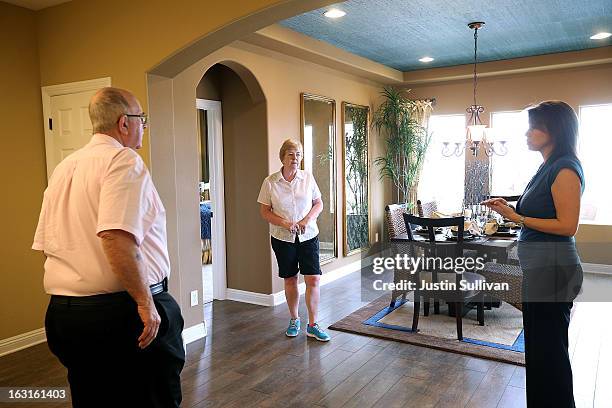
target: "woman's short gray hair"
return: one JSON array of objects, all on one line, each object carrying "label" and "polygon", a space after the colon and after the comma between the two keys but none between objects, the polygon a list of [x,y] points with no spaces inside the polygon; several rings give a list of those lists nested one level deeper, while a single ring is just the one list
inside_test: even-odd
[{"label": "woman's short gray hair", "polygon": [[129,108],[129,104],[125,96],[124,91],[118,88],[106,87],[97,92],[95,96],[91,100],[89,106],[89,115],[92,123],[93,133],[101,133],[111,131],[116,124],[120,116],[127,113]]},{"label": "woman's short gray hair", "polygon": [[279,154],[280,160],[282,161],[285,155],[288,150],[297,150],[303,153],[303,148],[301,142],[293,139],[286,139],[283,143],[280,149]]}]

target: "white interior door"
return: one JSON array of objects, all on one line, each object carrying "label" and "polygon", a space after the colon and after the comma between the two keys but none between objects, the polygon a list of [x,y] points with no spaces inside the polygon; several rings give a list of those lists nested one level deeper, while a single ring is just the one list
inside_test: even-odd
[{"label": "white interior door", "polygon": [[88,106],[91,96],[101,88],[111,86],[111,77],[95,79],[41,87],[42,97],[47,168],[47,177],[50,177],[57,164],[70,154],[85,145],[90,140],[92,133],[92,127],[88,112]]},{"label": "white interior door", "polygon": [[47,152],[47,168],[50,175],[59,162],[76,150],[87,144],[92,135],[92,126],[88,112],[88,104],[95,91],[86,91],[77,93],[50,97],[51,120],[48,125],[52,134],[51,138],[52,142],[50,146],[46,146]]},{"label": "white interior door", "polygon": [[213,265],[213,295],[214,299],[222,300],[226,298],[227,283],[226,272],[225,229],[224,188],[223,153],[222,120],[222,113],[221,102],[201,99],[196,99],[196,108],[206,111],[209,159],[211,207],[213,214],[211,221]]}]

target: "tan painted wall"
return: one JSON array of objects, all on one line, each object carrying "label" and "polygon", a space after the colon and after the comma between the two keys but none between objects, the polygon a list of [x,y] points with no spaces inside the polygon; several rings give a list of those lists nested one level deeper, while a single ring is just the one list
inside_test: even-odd
[{"label": "tan painted wall", "polygon": [[[486,111],[483,120],[489,123],[489,113],[497,111],[520,110],[532,103],[550,99],[564,100],[576,109],[581,105],[612,103],[612,64],[512,75],[498,77],[478,78],[478,102],[486,107]],[[437,101],[435,114],[456,114],[465,112],[465,108],[471,104],[472,92],[472,80],[462,80],[460,81],[411,86],[413,93],[416,97],[435,97]],[[591,263],[612,264],[612,226],[592,225],[580,225],[576,238],[583,262]],[[549,58],[559,58],[556,54]],[[458,67],[455,72],[461,72]]]},{"label": "tan painted wall", "polygon": [[271,258],[260,255],[267,253],[270,245],[267,225],[260,220],[259,207],[254,201],[259,193],[261,182],[268,175],[267,160],[267,114],[265,101],[252,102],[247,89],[238,75],[226,67],[221,73],[221,97],[223,113],[223,141],[225,188],[225,210],[227,269],[227,287],[259,293],[271,293],[271,282],[268,278],[271,268]]},{"label": "tan painted wall", "polygon": [[209,69],[198,85],[196,89],[196,94],[197,98],[217,101],[221,101],[222,98],[221,93],[222,81],[221,76],[221,72],[228,68],[221,65],[216,65]]},{"label": "tan painted wall", "polygon": [[[47,298],[42,291],[43,257],[29,249],[39,210],[46,179],[40,86],[44,86],[110,76],[114,85],[132,90],[147,109],[146,73],[164,60],[210,33],[217,33],[212,41],[204,41],[202,49],[220,47],[244,34],[251,32],[277,21],[331,2],[323,0],[233,0],[231,4],[193,0],[182,1],[180,5],[164,0],[76,0],[57,6],[34,12],[0,2],[0,53],[0,73],[3,95],[11,95],[10,100],[4,99],[0,132],[6,138],[2,146],[15,154],[7,155],[0,163],[1,184],[7,198],[3,200],[0,208],[6,217],[4,234],[0,241],[2,252],[0,267],[9,290],[2,297],[0,305],[0,339],[42,327]],[[190,299],[186,287],[174,285],[183,306]],[[149,165],[150,145],[147,132],[141,154]],[[229,27],[239,19],[241,25]],[[6,135],[18,135],[9,139]]]},{"label": "tan painted wall", "polygon": [[39,66],[34,12],[0,2],[0,111],[2,115],[0,122],[0,134],[2,138],[2,159],[0,163],[0,183],[3,193],[0,204],[3,232],[0,236],[0,271],[4,289],[0,298],[0,340],[42,327],[48,297],[44,293],[42,285],[42,268],[43,256],[30,249],[40,209],[42,194],[46,184],[46,176],[41,97],[39,85]]},{"label": "tan painted wall", "polygon": [[[240,17],[279,2],[270,0],[234,0],[230,7],[221,7],[220,3],[191,0],[181,1],[180,6],[166,0],[133,0],[129,1],[115,0],[77,0],[57,6],[45,9],[37,13],[40,62],[40,78],[43,86],[110,76],[114,86],[130,89],[141,101],[146,110],[146,73],[161,61],[210,31]],[[149,158],[148,133],[140,153],[148,164]]]},{"label": "tan painted wall", "polygon": [[[216,63],[239,64],[251,72],[263,90],[267,106],[268,147],[266,155],[268,175],[279,168],[278,150],[283,140],[289,137],[298,138],[300,133],[300,92],[306,92],[334,98],[338,107],[343,100],[364,105],[373,105],[378,99],[379,86],[346,74],[244,43],[238,43],[215,52],[195,64],[172,80],[172,94],[174,98],[174,128],[173,132],[177,172],[189,172],[185,169],[197,167],[197,155],[193,152],[191,140],[196,134],[196,118],[192,108],[197,86],[205,72]],[[243,256],[252,260],[254,256],[266,258],[260,263],[271,262],[271,268],[264,277],[241,270],[242,290],[257,291],[262,280],[272,283],[271,293],[283,290],[283,282],[277,277],[277,266],[270,246],[262,254],[250,246],[243,246]],[[383,208],[383,186],[373,178],[374,220],[380,233],[382,228]],[[189,247],[189,236],[178,237],[179,242],[184,239],[187,244],[182,246],[181,257],[185,262],[185,269],[197,268],[198,246]],[[340,251],[340,258],[322,267],[325,273],[349,263],[359,261],[359,255],[343,258]],[[240,211],[249,211],[257,206],[255,193],[250,201],[240,202]],[[178,224],[182,222],[180,218],[192,212],[192,208],[177,209]],[[170,187],[175,180],[162,177],[155,181],[161,185]],[[341,236],[341,211],[336,211],[337,235]],[[379,155],[380,149],[378,143],[373,142],[373,157]],[[152,145],[156,145],[157,134],[152,132]],[[336,139],[336,149],[341,149],[341,138]],[[177,196],[179,201],[188,202],[178,191]],[[337,189],[337,200],[340,200],[341,189]],[[164,98],[159,96],[155,99],[163,104]],[[186,185],[185,194],[190,196],[191,192]],[[338,184],[342,173],[337,170]],[[159,134],[160,140],[166,138],[166,134]],[[336,124],[340,130],[340,114]],[[169,117],[159,119],[167,122],[171,121]],[[264,220],[256,220],[264,225]],[[258,189],[263,178],[257,184]]]}]

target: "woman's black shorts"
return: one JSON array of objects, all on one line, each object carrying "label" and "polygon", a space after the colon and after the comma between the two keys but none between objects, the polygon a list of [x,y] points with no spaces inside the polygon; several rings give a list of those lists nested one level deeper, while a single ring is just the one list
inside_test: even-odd
[{"label": "woman's black shorts", "polygon": [[299,272],[303,275],[322,275],[319,260],[319,240],[318,236],[300,243],[296,235],[296,241],[292,243],[279,240],[271,236],[271,244],[276,256],[279,268],[279,277],[284,278],[290,278],[296,276]]}]

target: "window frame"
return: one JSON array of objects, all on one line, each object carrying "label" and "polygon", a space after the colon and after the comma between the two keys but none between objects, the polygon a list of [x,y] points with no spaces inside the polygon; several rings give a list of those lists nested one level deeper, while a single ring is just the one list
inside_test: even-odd
[{"label": "window frame", "polygon": [[[612,101],[606,103],[590,104],[578,105],[578,110],[577,114],[579,123],[579,133],[577,151],[578,149],[578,156],[582,163],[581,150],[582,144],[584,139],[583,138],[582,130],[583,124],[583,114],[582,112],[583,108],[610,107],[612,110]],[[584,220],[580,218],[579,221],[579,225],[585,225],[608,226],[612,226],[612,219],[605,222],[598,221],[594,220]],[[588,180],[585,180],[585,192],[588,185]],[[582,206],[582,199],[581,204]]]}]

